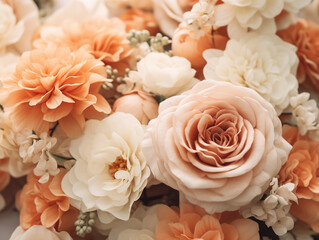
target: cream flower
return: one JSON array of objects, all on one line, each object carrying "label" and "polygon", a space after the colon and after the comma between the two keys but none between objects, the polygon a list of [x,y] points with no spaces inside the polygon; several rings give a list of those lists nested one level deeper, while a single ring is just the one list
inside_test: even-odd
[{"label": "cream flower", "polygon": [[2,2],[7,3],[11,7],[16,19],[17,25],[22,25],[22,35],[18,40],[13,46],[17,51],[21,53],[25,51],[31,50],[31,42],[36,31],[40,25],[39,12],[38,8],[33,0],[2,0]]},{"label": "cream flower", "polygon": [[203,53],[207,63],[204,69],[204,74],[206,79],[213,79],[221,81],[226,81],[253,89],[257,92],[274,106],[279,115],[289,104],[290,97],[297,95],[298,83],[296,76],[296,71],[298,63],[298,59],[295,53],[296,47],[283,41],[275,35],[259,35],[251,33],[239,40],[232,40],[228,41],[226,48],[224,52],[214,49],[207,50]]},{"label": "cream flower", "polygon": [[147,207],[142,205],[137,208],[137,209],[132,215],[128,221],[118,221],[112,228],[109,234],[109,240],[155,240],[155,232],[156,226],[158,222],[157,213],[156,213],[158,205],[155,205],[151,207]]},{"label": "cream flower", "polygon": [[8,5],[0,1],[0,50],[2,50],[6,47],[17,42],[21,37],[23,33],[23,23],[21,22],[17,23],[17,20],[12,8]]},{"label": "cream flower", "polygon": [[215,24],[218,26],[223,26],[228,25],[228,34],[232,37],[237,37],[248,31],[255,30],[265,33],[275,33],[276,31],[275,17],[279,15],[284,10],[289,13],[296,13],[302,8],[309,4],[311,0],[302,0],[304,1],[296,0],[223,0],[224,3],[217,6],[215,10],[215,14],[216,20]]},{"label": "cream flower", "polygon": [[144,91],[163,96],[170,97],[181,93],[193,87],[198,81],[194,76],[195,76],[196,71],[191,68],[191,63],[186,59],[181,57],[173,56],[175,57],[170,57],[164,53],[152,52],[140,61],[137,65],[137,74],[139,78],[138,83],[142,85]]},{"label": "cream flower", "polygon": [[271,183],[272,189],[266,199],[256,203],[253,203],[247,207],[243,208],[241,212],[244,217],[248,218],[252,216],[259,220],[264,221],[267,226],[272,228],[276,234],[281,236],[287,233],[287,231],[293,229],[294,222],[291,216],[289,216],[289,212],[291,205],[291,201],[297,202],[297,196],[292,192],[295,185],[292,183],[288,183],[278,187],[278,179],[274,178]]},{"label": "cream flower", "polygon": [[182,21],[183,21],[183,15],[184,13],[180,6],[178,2],[178,0],[153,0],[154,2],[154,15],[157,20],[158,23],[162,32],[168,36],[171,37],[173,36],[174,32]]},{"label": "cream flower", "polygon": [[97,210],[98,218],[104,223],[110,223],[115,217],[124,220],[128,220],[129,218],[132,205],[140,196],[147,183],[150,172],[141,150],[140,144],[142,140],[144,132],[143,128],[136,118],[129,114],[117,112],[113,114],[101,121],[91,120],[87,121],[84,134],[79,138],[71,142],[70,151],[72,155],[76,160],[74,167],[66,174],[62,182],[62,189],[71,199],[71,204],[82,211],[92,211]]},{"label": "cream flower", "polygon": [[300,94],[291,98],[290,100],[290,104],[293,109],[292,112],[292,116],[298,127],[299,131],[301,135],[305,135],[309,130],[315,130],[316,128],[317,123],[319,119],[319,109],[318,109],[316,101],[312,99],[310,100],[309,101],[310,95],[310,94],[306,92],[304,92]]},{"label": "cream flower", "polygon": [[20,56],[15,53],[11,52],[7,52],[3,54],[0,54],[0,88],[2,85],[2,81],[6,79],[11,74],[15,71],[15,68],[19,60]]},{"label": "cream flower", "polygon": [[34,225],[26,231],[23,230],[21,226],[17,227],[11,236],[9,240],[25,240],[36,239],[55,240],[72,240],[71,236],[66,232],[56,232],[54,228],[50,229],[48,229],[41,225]]}]

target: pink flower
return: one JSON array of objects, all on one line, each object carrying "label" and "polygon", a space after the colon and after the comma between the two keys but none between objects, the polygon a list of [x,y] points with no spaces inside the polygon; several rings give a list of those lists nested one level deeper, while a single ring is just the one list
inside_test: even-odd
[{"label": "pink flower", "polygon": [[116,112],[120,112],[129,113],[136,117],[141,123],[141,124],[145,124],[147,125],[150,120],[157,117],[158,113],[158,104],[153,97],[149,94],[142,91],[134,91],[124,95],[116,100],[113,106],[113,111]]},{"label": "pink flower", "polygon": [[155,178],[185,194],[187,200],[204,208],[208,213],[236,210],[248,204],[256,197],[260,196],[267,188],[272,178],[277,174],[287,158],[288,153],[291,147],[281,136],[281,123],[273,107],[253,90],[227,83],[206,80],[197,84],[191,90],[180,95],[169,98],[160,104],[158,117],[150,122],[142,145],[144,154],[148,161]]}]

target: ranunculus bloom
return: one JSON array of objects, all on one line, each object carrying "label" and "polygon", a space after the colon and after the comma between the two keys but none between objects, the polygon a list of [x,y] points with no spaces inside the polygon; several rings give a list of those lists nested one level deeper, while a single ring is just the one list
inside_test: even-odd
[{"label": "ranunculus bloom", "polygon": [[126,31],[128,32],[131,30],[138,30],[142,31],[143,30],[147,30],[149,31],[151,35],[155,36],[159,31],[159,27],[152,13],[136,9],[130,9],[121,15],[120,19],[126,24]]},{"label": "ranunculus bloom", "polygon": [[281,123],[273,107],[255,92],[247,88],[211,80],[205,80],[197,84],[190,90],[178,96],[171,97],[160,104],[158,117],[150,121],[148,129],[142,144],[143,152],[148,161],[155,178],[183,193],[188,201],[204,208],[210,213],[236,210],[248,204],[256,197],[260,196],[268,187],[271,180],[277,174],[286,160],[291,147],[281,136]]},{"label": "ranunculus bloom", "polygon": [[[22,30],[21,35],[17,42],[15,42],[13,46],[20,52],[25,52],[23,51],[31,50],[31,44],[33,36],[35,33],[36,29],[40,26],[39,11],[34,1],[30,0],[1,0],[5,3],[11,7],[16,19],[17,24],[22,26]],[[2,16],[5,17],[5,15],[2,15],[2,11],[1,13]]]},{"label": "ranunculus bloom", "polygon": [[158,104],[154,98],[151,95],[141,91],[136,91],[125,94],[116,100],[112,108],[114,112],[122,112],[129,113],[136,117],[141,123],[147,125],[150,120],[157,117],[158,115]]},{"label": "ranunculus bloom", "polygon": [[106,81],[106,73],[103,63],[92,56],[83,49],[71,53],[68,48],[57,48],[51,45],[44,49],[37,49],[23,54],[12,77],[4,82],[4,86],[1,90],[2,99],[2,103],[10,112],[10,116],[14,127],[19,130],[26,128],[32,129],[38,133],[49,131],[50,124],[58,121],[61,128],[69,137],[75,137],[81,134],[84,127],[85,119],[97,118],[99,119],[103,118],[105,113],[109,113],[111,109],[107,101],[99,94],[99,90],[102,83]]},{"label": "ranunculus bloom", "polygon": [[203,67],[207,64],[202,54],[205,50],[213,48],[224,50],[226,46],[228,39],[227,34],[226,36],[215,30],[214,34],[211,33],[211,29],[207,29],[206,34],[200,37],[199,39],[195,37],[195,34],[189,29],[185,23],[181,23],[175,32],[172,39],[172,51],[174,56],[184,57],[190,61],[193,68],[197,70],[197,74],[202,73]]},{"label": "ranunculus bloom", "polygon": [[310,139],[306,136],[301,136],[299,133],[297,128],[285,125],[283,129],[283,135],[285,138],[293,147],[286,162],[280,171],[279,176],[280,183],[286,183],[290,182],[295,184],[294,192],[298,198],[298,204],[293,203],[291,210],[291,214],[297,218],[311,225],[314,231],[319,232],[319,175],[318,177],[319,169],[319,142]]},{"label": "ranunculus bloom", "polygon": [[21,227],[17,227],[11,236],[9,240],[32,240],[30,239],[37,240],[43,239],[48,240],[72,240],[71,236],[66,232],[57,232],[53,229],[48,229],[41,225],[35,225],[30,228],[26,231],[24,231]]},{"label": "ranunculus bloom", "polygon": [[319,24],[319,0],[314,0],[302,10],[300,16],[305,19],[307,19],[316,23]]},{"label": "ranunculus bloom", "polygon": [[250,88],[257,92],[274,106],[279,115],[289,104],[289,99],[298,94],[298,82],[295,75],[297,70],[298,62],[298,58],[295,52],[296,47],[282,40],[275,35],[248,33],[239,40],[233,39],[228,41],[225,51],[214,49],[209,49],[204,52],[204,57],[207,63],[204,69],[204,75],[206,79],[214,79],[220,81],[226,81],[238,85]]},{"label": "ranunculus bloom", "polygon": [[142,85],[142,89],[147,92],[168,97],[176,95],[188,90],[194,86],[198,81],[194,76],[195,76],[196,71],[191,68],[191,63],[186,59],[181,57],[175,56],[171,57],[163,53],[155,52],[151,52],[147,56],[137,63],[137,85]]},{"label": "ranunculus bloom", "polygon": [[[42,225],[47,228],[55,227],[58,231],[59,229],[64,227],[62,224],[66,217],[69,221],[75,221],[77,216],[73,214],[74,210],[70,209],[70,201],[69,199],[62,190],[61,186],[61,182],[66,172],[66,170],[61,169],[60,173],[53,177],[51,176],[48,182],[43,184],[38,182],[39,178],[32,173],[29,174],[27,178],[27,183],[22,190],[20,197],[21,203],[20,222],[20,226],[25,230],[30,228],[34,225]],[[67,212],[70,210],[72,212]]]},{"label": "ranunculus bloom", "polygon": [[72,155],[76,160],[75,164],[63,179],[62,184],[63,191],[71,198],[71,204],[77,208],[84,212],[91,211],[96,211],[101,222],[108,223],[117,218],[128,221],[133,203],[138,200],[147,183],[150,174],[150,170],[144,157],[141,150],[141,142],[143,138],[144,130],[138,120],[130,114],[115,112],[101,121],[93,120],[87,121],[84,133],[80,138],[76,139],[71,142],[70,151]]},{"label": "ranunculus bloom", "polygon": [[48,45],[53,43],[55,45],[61,47],[67,47],[74,51],[78,50],[80,48],[84,48],[98,59],[103,61],[106,65],[110,65],[119,70],[123,70],[129,66],[128,59],[131,51],[128,39],[126,37],[126,27],[123,21],[116,18],[112,19],[94,18],[90,18],[81,23],[71,20],[67,20],[63,22],[62,26],[45,26],[40,29],[40,37],[33,42],[33,46],[36,48],[44,48]]},{"label": "ranunculus bloom", "polygon": [[186,204],[181,204],[180,209],[170,208],[165,205],[160,205],[157,209],[157,213],[159,221],[156,228],[156,240],[178,240],[195,239],[210,240],[214,239],[223,240],[259,240],[259,228],[257,223],[252,220],[242,218],[229,220],[232,222],[224,222],[216,215],[208,215],[203,209],[199,207]]},{"label": "ranunculus bloom", "polygon": [[319,26],[312,22],[308,21],[304,19],[299,19],[297,23],[284,30],[278,32],[277,34],[285,41],[289,42],[297,47],[297,54],[299,58],[298,77],[299,82],[302,83],[307,79],[309,79],[315,88],[319,91],[319,60],[318,56],[319,46],[319,41],[318,37],[319,33]]}]

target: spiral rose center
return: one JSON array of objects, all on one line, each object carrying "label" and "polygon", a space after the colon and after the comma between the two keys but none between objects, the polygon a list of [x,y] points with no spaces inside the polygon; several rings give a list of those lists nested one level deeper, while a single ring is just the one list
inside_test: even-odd
[{"label": "spiral rose center", "polygon": [[122,156],[118,156],[114,162],[109,166],[109,172],[114,179],[115,179],[115,174],[117,171],[124,170],[124,171],[128,170],[126,160],[124,160]]}]

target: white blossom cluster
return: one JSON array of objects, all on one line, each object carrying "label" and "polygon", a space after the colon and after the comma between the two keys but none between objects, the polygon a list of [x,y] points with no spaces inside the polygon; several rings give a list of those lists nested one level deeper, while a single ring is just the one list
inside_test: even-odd
[{"label": "white blossom cluster", "polygon": [[316,101],[312,99],[308,99],[310,98],[310,94],[306,92],[297,95],[290,98],[290,104],[293,109],[292,110],[292,119],[296,124],[298,127],[299,131],[301,135],[305,135],[309,131],[318,129],[319,109],[318,109]]},{"label": "white blossom cluster", "polygon": [[294,227],[294,223],[293,218],[289,216],[289,212],[291,205],[291,201],[297,202],[297,196],[292,192],[294,188],[294,183],[288,183],[278,187],[278,179],[274,177],[270,185],[272,188],[269,194],[265,199],[258,202],[250,205],[246,207],[241,210],[241,214],[246,218],[253,216],[257,219],[264,221],[267,226],[272,228],[277,235],[281,236],[285,234]]},{"label": "white blossom cluster", "polygon": [[203,35],[205,34],[204,27],[209,27],[213,25],[215,20],[214,17],[214,11],[216,0],[200,0],[199,2],[195,4],[191,10],[185,13],[184,14],[184,21],[188,24],[190,29],[194,32],[196,37],[198,38]]}]

